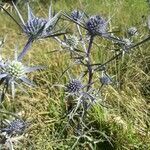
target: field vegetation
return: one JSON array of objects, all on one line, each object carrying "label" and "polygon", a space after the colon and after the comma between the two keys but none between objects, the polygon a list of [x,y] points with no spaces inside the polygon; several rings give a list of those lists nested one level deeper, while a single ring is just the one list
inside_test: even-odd
[{"label": "field vegetation", "polygon": [[[54,37],[43,39],[39,39],[35,40],[25,56],[23,57],[22,62],[28,66],[44,66],[44,69],[29,74],[28,78],[34,82],[36,86],[31,87],[24,85],[21,87],[25,90],[16,89],[16,93],[14,99],[10,92],[6,93],[4,100],[0,104],[0,129],[4,128],[7,125],[3,123],[7,120],[12,121],[17,116],[27,122],[28,126],[24,131],[23,136],[17,144],[12,144],[15,150],[95,150],[150,150],[150,52],[149,41],[144,42],[121,55],[106,65],[108,73],[112,80],[111,84],[105,85],[101,88],[101,83],[99,79],[101,75],[101,71],[95,73],[93,77],[94,84],[90,83],[93,89],[100,90],[96,98],[96,102],[88,110],[84,120],[85,126],[79,126],[78,122],[80,118],[75,116],[75,123],[70,123],[67,116],[70,108],[74,103],[71,97],[67,97],[65,92],[64,87],[68,83],[70,79],[78,78],[85,69],[83,64],[73,65],[76,61],[73,57],[71,52],[59,43]],[[107,20],[111,19],[108,24],[108,31],[114,31],[115,36],[124,39],[129,39],[128,33],[128,29],[132,27],[136,28],[138,34],[132,37],[133,43],[137,43],[148,37],[150,32],[150,20],[148,20],[150,11],[150,4],[145,0],[60,0],[52,1],[53,9],[57,12],[61,11],[69,14],[76,9],[86,12],[89,16],[98,15],[102,16]],[[27,37],[10,17],[4,11],[0,11],[0,33],[1,41],[5,40],[3,46],[0,50],[1,57],[6,60],[7,59],[13,60],[15,48],[19,56],[27,41]],[[115,43],[100,36],[95,36],[90,55],[92,63],[103,63],[117,54]],[[50,4],[49,0],[35,0],[30,2],[30,6],[36,16],[48,17],[48,11]],[[78,35],[74,23],[64,16],[58,22],[57,27],[63,32],[67,32],[66,36],[70,34]],[[21,2],[16,6],[26,20],[27,18],[27,6]],[[19,17],[14,9],[11,11],[8,7],[7,11],[20,23]],[[5,149],[6,145],[0,133],[0,149]],[[82,80],[86,84],[89,78],[87,74]],[[64,39],[64,34],[58,37],[62,40]],[[88,33],[83,29],[83,36]]]}]

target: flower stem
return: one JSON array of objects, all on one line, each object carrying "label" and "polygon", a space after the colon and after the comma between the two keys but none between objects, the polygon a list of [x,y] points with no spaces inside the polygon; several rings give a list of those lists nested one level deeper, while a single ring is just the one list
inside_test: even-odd
[{"label": "flower stem", "polygon": [[89,90],[92,82],[93,73],[91,65],[91,57],[90,59],[91,50],[94,38],[95,37],[91,35],[90,39],[89,44],[86,55],[87,59],[86,61],[87,61],[88,75],[88,81],[87,92]]}]

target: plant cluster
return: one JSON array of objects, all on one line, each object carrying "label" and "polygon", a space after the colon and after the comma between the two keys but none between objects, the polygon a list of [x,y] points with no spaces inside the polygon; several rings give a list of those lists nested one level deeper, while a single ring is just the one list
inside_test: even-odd
[{"label": "plant cluster", "polygon": [[[66,128],[72,128],[76,141],[71,148],[74,149],[76,145],[86,143],[92,149],[94,149],[95,145],[100,142],[99,139],[93,139],[91,134],[96,134],[102,136],[107,136],[93,128],[89,122],[89,111],[94,105],[98,105],[101,107],[107,107],[103,101],[102,88],[111,84],[116,84],[116,81],[109,74],[108,64],[111,64],[114,60],[118,60],[131,53],[133,49],[150,40],[150,36],[149,35],[144,39],[135,43],[134,37],[138,35],[138,31],[136,27],[130,27],[126,33],[126,37],[122,36],[122,37],[117,36],[115,31],[109,31],[109,25],[112,18],[108,19],[100,15],[94,15],[90,16],[84,12],[79,10],[74,10],[70,13],[66,13],[61,11],[55,14],[52,9],[52,4],[50,5],[48,17],[44,18],[35,16],[27,1],[28,19],[25,21],[15,4],[12,2],[20,20],[19,22],[5,9],[1,6],[2,9],[15,21],[27,38],[27,41],[22,51],[17,55],[16,49],[14,60],[5,60],[2,58],[0,62],[0,74],[1,96],[0,102],[3,103],[5,95],[9,95],[11,90],[13,100],[15,97],[15,93],[18,88],[24,91],[23,84],[24,84],[30,87],[35,86],[33,82],[28,79],[28,74],[38,70],[47,69],[42,66],[27,67],[23,62],[23,58],[27,55],[28,51],[32,49],[33,44],[42,39],[51,38],[61,45],[63,51],[68,52],[72,63],[62,74],[62,76],[67,73],[69,76],[68,82],[64,85],[56,85],[63,87],[65,96],[65,101],[67,108],[65,116],[67,119],[67,123]],[[3,136],[3,140],[5,145],[12,150],[13,150],[13,145],[15,141],[20,140],[20,135],[24,134],[28,124],[20,118],[16,118],[13,120],[2,128],[0,130]],[[101,39],[111,43],[114,50],[114,55],[103,62],[96,62],[92,59],[93,51],[93,46],[100,42]],[[69,31],[64,28],[60,28],[59,24],[64,21],[74,26],[73,31]],[[69,71],[75,67],[82,67],[81,71],[73,77]],[[2,114],[7,112],[1,111]]]}]

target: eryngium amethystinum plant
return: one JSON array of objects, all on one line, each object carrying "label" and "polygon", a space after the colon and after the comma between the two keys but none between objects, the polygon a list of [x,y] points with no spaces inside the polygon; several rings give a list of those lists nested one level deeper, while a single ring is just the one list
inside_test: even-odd
[{"label": "eryngium amethystinum plant", "polygon": [[8,60],[4,61],[3,58],[0,63],[0,83],[3,88],[2,87],[1,102],[4,98],[4,96],[8,90],[10,88],[12,92],[12,96],[14,99],[15,95],[16,87],[23,89],[20,83],[24,83],[25,85],[32,86],[34,85],[34,83],[28,79],[27,75],[32,72],[43,69],[44,68],[43,66],[39,66],[29,67],[25,65],[20,61],[18,61],[16,52],[14,60]]},{"label": "eryngium amethystinum plant", "polygon": [[[81,81],[77,79],[70,80],[66,85],[66,89],[65,91],[67,95],[66,99],[69,104],[68,107],[69,107],[67,117],[68,115],[69,123],[76,129],[79,127],[85,133],[84,131],[86,125],[87,112],[92,105],[99,100],[99,104],[105,107],[101,98],[101,89],[105,84],[105,86],[110,85],[113,81],[112,77],[108,75],[109,71],[107,65],[113,61],[113,60],[117,59],[117,60],[126,54],[132,49],[140,45],[149,40],[150,40],[150,36],[139,42],[135,44],[133,39],[125,37],[120,37],[115,36],[113,32],[109,32],[109,20],[104,19],[104,17],[98,15],[94,15],[90,17],[87,16],[86,13],[82,13],[76,10],[73,10],[70,15],[64,12],[64,16],[68,18],[68,21],[74,22],[76,29],[76,35],[78,39],[78,45],[82,45],[78,49],[78,53],[72,53],[73,56],[71,58],[76,61],[75,65],[82,65],[84,71],[82,72],[83,76],[82,77],[87,83],[83,85]],[[92,56],[93,45],[96,36],[108,39],[112,44],[112,46],[117,47],[117,51],[114,50],[114,56],[103,62],[93,63]],[[68,44],[67,43],[67,37],[65,41],[57,39],[63,47],[65,42],[65,44],[69,46],[70,45],[70,50],[72,46],[72,41]],[[134,28],[130,28],[130,36],[136,33],[138,31]],[[99,90],[95,89],[95,84],[100,83]],[[96,79],[96,75],[100,73],[101,72],[101,76],[99,75]],[[66,69],[73,69],[73,66]],[[85,36],[85,30],[87,34]],[[71,102],[71,107],[70,105]]]},{"label": "eryngium amethystinum plant", "polygon": [[[112,61],[117,60],[126,54],[127,55],[130,50],[140,45],[149,40],[150,40],[150,36],[139,42],[135,44],[132,37],[137,32],[136,28],[131,28],[128,30],[129,38],[125,37],[117,37],[113,31],[109,31],[109,24],[112,19],[107,19],[103,16],[98,15],[94,15],[90,16],[85,13],[78,10],[73,10],[70,14],[64,13],[64,17],[66,17],[69,22],[73,22],[75,26],[76,30],[73,30],[73,35],[65,35],[65,39],[56,37],[56,36],[64,34],[62,32],[58,33],[59,32],[55,28],[58,21],[59,23],[60,13],[53,15],[52,10],[52,5],[50,6],[48,19],[39,18],[34,15],[28,3],[27,2],[28,10],[28,18],[27,22],[25,22],[19,11],[14,3],[13,4],[15,9],[21,21],[21,24],[19,23],[8,13],[12,18],[22,29],[29,39],[23,50],[18,57],[15,57],[15,60],[11,61],[1,61],[0,66],[1,72],[0,73],[1,84],[4,85],[3,89],[2,98],[5,93],[9,87],[11,87],[13,98],[15,94],[15,85],[20,86],[20,81],[28,85],[32,85],[32,82],[26,78],[26,74],[36,70],[42,69],[44,67],[26,67],[21,61],[22,57],[25,55],[31,44],[34,40],[39,39],[43,39],[47,37],[54,37],[65,49],[69,49],[73,51],[71,59],[74,61],[73,65],[65,70],[66,73],[70,69],[74,69],[74,65],[80,65],[82,69],[81,73],[82,77],[79,79],[71,79],[65,86],[65,98],[68,104],[71,104],[67,112],[68,122],[74,129],[75,136],[77,135],[78,143],[80,138],[84,136],[89,138],[89,135],[86,131],[90,129],[87,125],[90,120],[88,120],[88,111],[94,106],[95,102],[101,102],[97,104],[104,106],[101,95],[102,91],[96,88],[99,83],[100,88],[104,85],[106,86],[112,83],[112,77],[108,75],[109,73],[108,64],[112,63]],[[98,43],[101,37],[110,41],[113,47],[118,48],[112,52],[114,52],[113,57],[110,58],[101,62],[96,62],[92,59],[92,55],[94,43],[97,36],[99,37],[97,41]],[[8,133],[14,133],[20,130],[20,124],[22,127],[22,123],[12,123],[9,128],[3,129]],[[96,144],[91,140],[89,145]],[[93,126],[91,134],[95,128]],[[81,80],[81,78],[84,82],[84,85]]]},{"label": "eryngium amethystinum plant", "polygon": [[108,29],[108,26],[111,19],[106,20],[103,16],[97,15],[88,16],[86,13],[78,10],[74,10],[70,13],[72,14],[64,13],[63,14],[64,16],[76,24],[84,29],[86,29],[87,33],[91,38],[92,36],[92,40],[95,36],[100,36],[109,40],[114,41],[112,42],[124,43],[121,39],[117,37],[112,34],[114,32],[110,31],[109,33]]}]

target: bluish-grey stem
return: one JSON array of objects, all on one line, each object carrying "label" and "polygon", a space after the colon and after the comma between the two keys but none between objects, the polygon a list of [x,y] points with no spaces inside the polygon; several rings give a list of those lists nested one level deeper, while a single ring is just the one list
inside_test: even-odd
[{"label": "bluish-grey stem", "polygon": [[95,37],[91,35],[90,38],[89,44],[86,55],[87,59],[86,61],[87,61],[88,75],[88,82],[87,91],[90,89],[92,81],[93,73],[91,63],[91,57],[90,59],[91,50],[94,38]]}]

